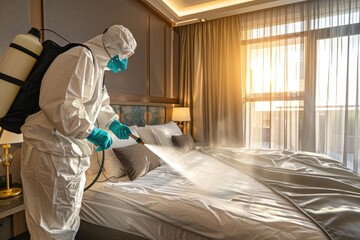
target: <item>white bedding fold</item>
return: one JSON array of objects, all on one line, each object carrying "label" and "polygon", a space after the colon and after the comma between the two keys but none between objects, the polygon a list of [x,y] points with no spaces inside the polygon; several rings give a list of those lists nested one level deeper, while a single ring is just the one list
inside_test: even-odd
[{"label": "white bedding fold", "polygon": [[[275,193],[272,189],[249,176],[234,168],[227,166],[221,169],[227,171],[213,177],[221,176],[221,179],[212,180],[215,191],[206,191],[196,186],[190,181],[181,175],[168,165],[164,164],[148,173],[141,178],[134,181],[121,181],[117,183],[108,183],[97,184],[84,194],[81,216],[83,220],[96,224],[127,232],[151,239],[228,239],[244,239],[248,240],[255,239],[317,239],[327,239],[323,232],[305,215],[295,206],[285,198]],[[180,161],[189,166],[196,166],[207,159],[212,157],[198,150],[187,153]],[[214,170],[208,164],[203,170],[215,173],[219,168],[218,161]],[[204,177],[204,181],[211,178]]]}]

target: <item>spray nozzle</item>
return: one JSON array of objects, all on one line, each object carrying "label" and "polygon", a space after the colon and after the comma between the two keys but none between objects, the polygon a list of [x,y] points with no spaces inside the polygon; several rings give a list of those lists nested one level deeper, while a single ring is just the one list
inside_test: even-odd
[{"label": "spray nozzle", "polygon": [[36,28],[32,28],[27,32],[35,36],[39,39],[40,39],[41,35],[40,30],[39,30]]},{"label": "spray nozzle", "polygon": [[132,134],[130,134],[128,135],[136,141],[136,142],[144,145],[145,144],[140,137],[138,137]]}]

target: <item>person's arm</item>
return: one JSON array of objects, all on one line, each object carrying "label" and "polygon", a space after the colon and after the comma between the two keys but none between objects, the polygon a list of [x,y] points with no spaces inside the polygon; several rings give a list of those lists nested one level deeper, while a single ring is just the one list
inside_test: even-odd
[{"label": "person's arm", "polygon": [[110,105],[110,98],[108,94],[105,86],[104,85],[104,90],[102,102],[101,109],[98,116],[97,121],[99,127],[106,129],[108,129],[112,122],[119,119],[119,116],[118,116]]},{"label": "person's arm", "polygon": [[113,109],[110,105],[110,100],[105,87],[104,92],[104,96],[103,103],[98,119],[99,126],[103,126],[104,128],[109,129],[114,133],[117,138],[122,139],[127,139],[129,138],[129,134],[131,134],[131,131],[129,127],[119,122],[119,116],[115,113]]}]

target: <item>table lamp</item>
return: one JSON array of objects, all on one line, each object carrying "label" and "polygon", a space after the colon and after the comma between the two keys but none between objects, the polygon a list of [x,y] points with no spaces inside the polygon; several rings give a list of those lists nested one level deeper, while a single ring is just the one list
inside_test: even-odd
[{"label": "table lamp", "polygon": [[186,121],[190,121],[191,119],[190,115],[190,111],[189,107],[174,107],[172,113],[172,120],[178,122],[178,125],[181,131],[183,131],[183,126],[184,128],[183,122]]},{"label": "table lamp", "polygon": [[23,135],[21,134],[17,134],[7,131],[3,129],[0,129],[0,144],[2,144],[3,150],[4,152],[2,156],[0,161],[5,168],[6,180],[6,189],[2,190],[0,190],[0,199],[4,199],[13,197],[18,195],[22,193],[22,189],[20,188],[10,188],[9,172],[9,168],[13,159],[13,155],[9,154],[9,148],[12,146],[9,144],[15,143],[19,143],[23,141]]}]

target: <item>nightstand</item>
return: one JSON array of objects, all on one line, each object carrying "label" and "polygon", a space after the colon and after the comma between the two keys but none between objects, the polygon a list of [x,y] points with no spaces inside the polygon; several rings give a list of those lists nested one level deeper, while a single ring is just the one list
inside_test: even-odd
[{"label": "nightstand", "polygon": [[0,231],[1,239],[9,239],[27,231],[26,223],[25,218],[24,206],[23,195],[21,194],[12,198],[4,199],[0,199]]}]

